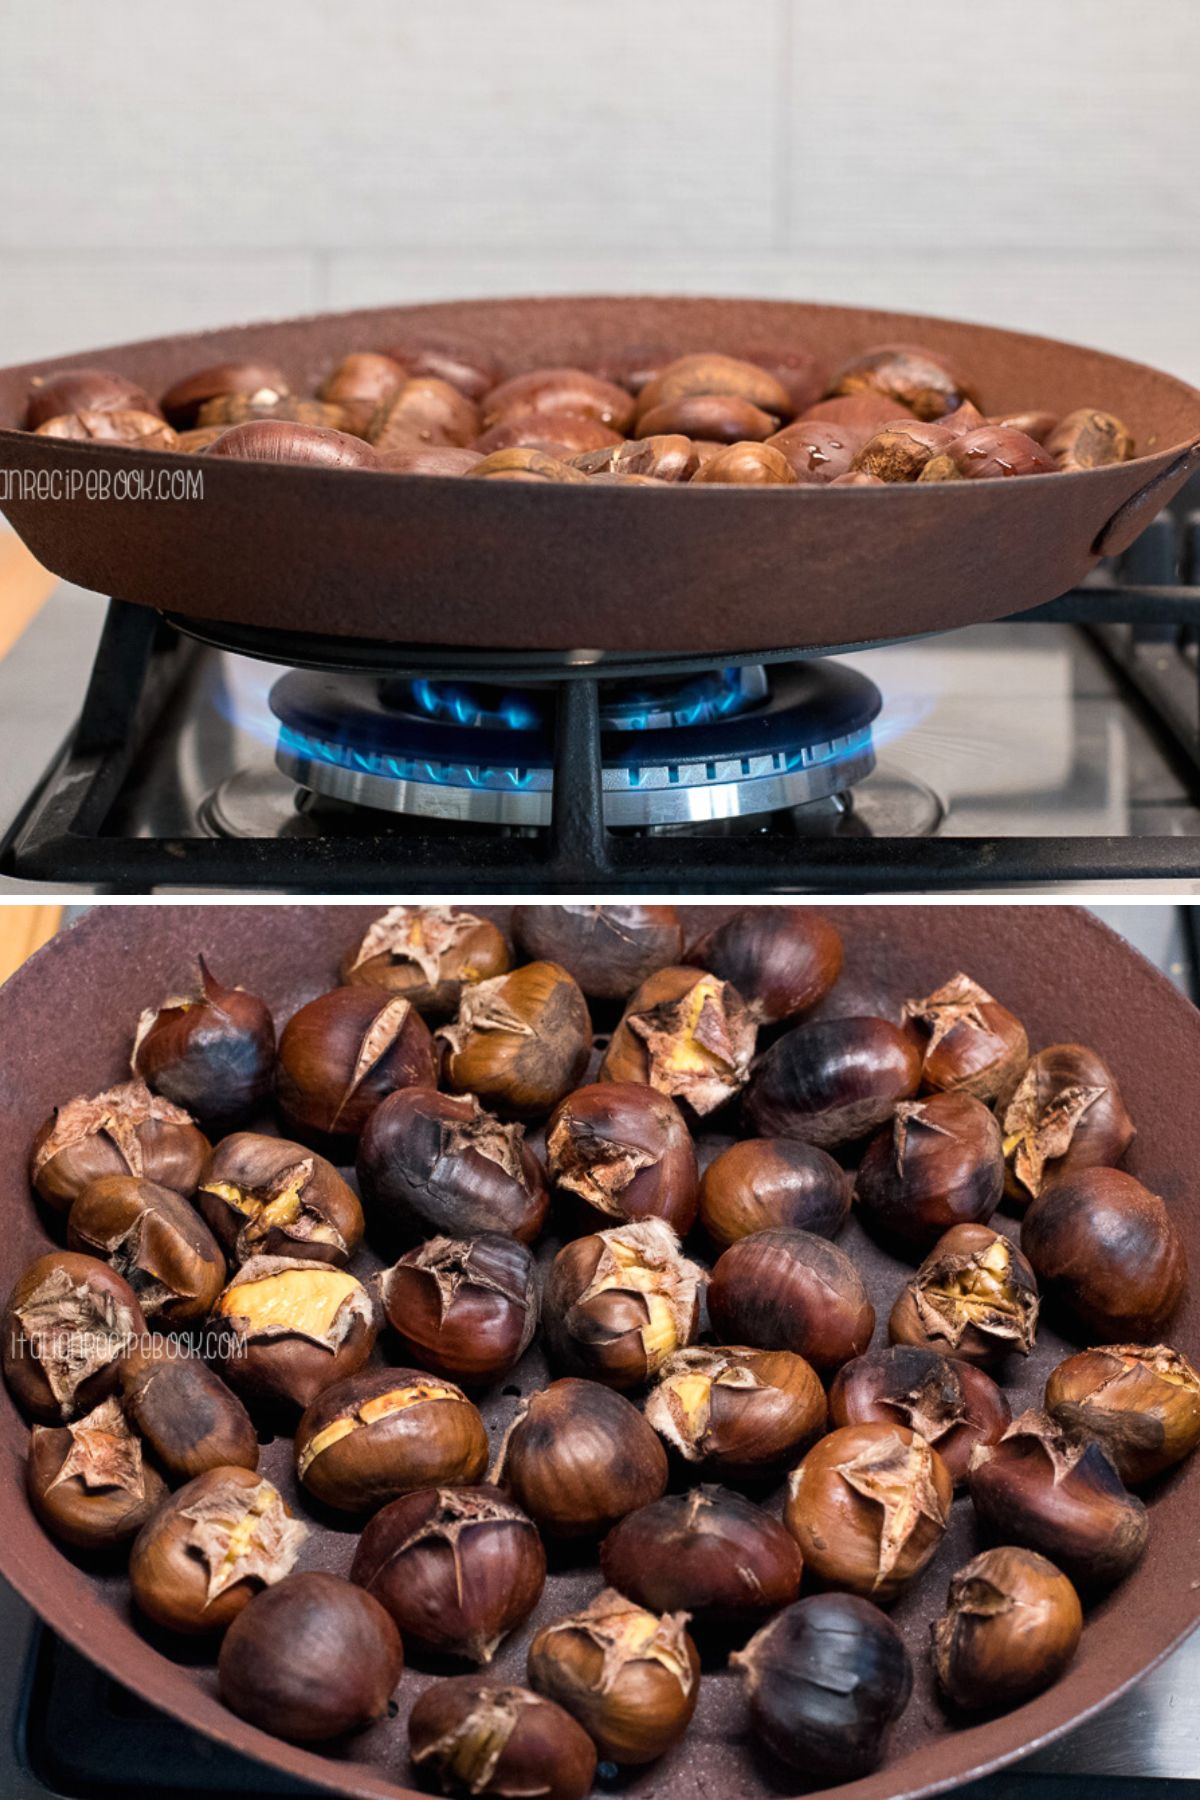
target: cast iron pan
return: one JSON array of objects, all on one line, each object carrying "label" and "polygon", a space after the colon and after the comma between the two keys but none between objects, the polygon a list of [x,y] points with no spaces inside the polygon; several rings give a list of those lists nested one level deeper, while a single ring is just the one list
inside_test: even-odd
[{"label": "cast iron pan", "polygon": [[[1200,1272],[1200,1114],[1194,1101],[1200,1056],[1200,1014],[1116,936],[1079,910],[1062,908],[833,908],[846,940],[846,973],[826,1008],[832,1012],[888,1011],[964,968],[1017,1011],[1035,1046],[1074,1038],[1092,1045],[1112,1064],[1139,1129],[1127,1166],[1168,1199],[1188,1248],[1195,1281]],[[117,907],[98,908],[36,956],[0,991],[0,1089],[4,1126],[0,1181],[0,1290],[49,1242],[25,1181],[25,1150],[54,1103],[122,1078],[137,1011],[175,988],[197,949],[206,952],[219,975],[265,994],[281,1021],[302,1001],[333,984],[340,956],[374,910],[348,907]],[[839,1800],[885,1800],[929,1794],[999,1767],[1080,1722],[1144,1673],[1194,1627],[1200,1614],[1200,1463],[1165,1478],[1151,1497],[1151,1540],[1143,1566],[1092,1611],[1076,1663],[1058,1685],[1012,1714],[951,1729],[934,1695],[926,1652],[930,1619],[941,1609],[950,1575],[975,1552],[971,1507],[960,1498],[936,1561],[894,1611],[917,1668],[917,1688],[879,1773],[838,1791]],[[356,1800],[409,1797],[405,1721],[410,1703],[430,1678],[429,1665],[408,1665],[397,1692],[399,1715],[329,1754],[290,1746],[241,1722],[218,1702],[211,1653],[152,1635],[131,1616],[124,1578],[90,1573],[44,1535],[28,1509],[22,1481],[28,1428],[4,1392],[0,1405],[0,1571],[54,1629],[132,1690],[181,1721],[291,1776]],[[658,1800],[727,1794],[746,1800],[789,1792],[758,1767],[751,1752],[739,1680],[715,1666],[703,1680],[698,1712],[684,1743],[658,1764],[621,1778],[621,1792]],[[878,1343],[903,1269],[873,1246],[852,1219],[841,1240],[861,1266],[880,1319]],[[1015,1413],[1035,1401],[1066,1343],[1047,1320],[1034,1355],[1009,1390]],[[537,1620],[560,1616],[598,1590],[594,1564],[552,1573]],[[514,1388],[530,1391],[546,1379],[533,1352],[483,1404],[493,1444],[518,1403]],[[355,1541],[353,1528],[318,1529],[308,1541],[301,1564],[346,1571]],[[289,1440],[265,1448],[262,1468],[304,1515],[292,1473]],[[1200,1353],[1200,1298],[1194,1290],[1170,1338],[1195,1360]],[[510,1639],[493,1667],[522,1681],[529,1625]]]},{"label": "cast iron pan", "polygon": [[31,376],[57,367],[100,364],[133,377],[153,396],[182,375],[225,358],[266,357],[281,364],[299,391],[308,393],[346,352],[436,341],[489,350],[510,370],[560,363],[592,364],[631,348],[668,355],[699,349],[762,353],[767,346],[805,345],[831,368],[873,343],[908,339],[950,354],[980,390],[985,411],[1098,405],[1125,418],[1141,452],[1132,463],[1085,473],[872,490],[643,489],[496,483],[208,461],[202,501],[7,499],[4,510],[40,561],[73,583],[203,621],[396,643],[542,651],[722,652],[839,646],[963,626],[1043,603],[1075,585],[1102,555],[1123,549],[1185,480],[1200,443],[1200,392],[1133,362],[1032,336],[909,315],[766,301],[595,297],[474,301],[365,311],[203,333],[96,351],[0,372],[0,469],[85,471],[99,464],[161,470],[160,455],[18,435]]}]

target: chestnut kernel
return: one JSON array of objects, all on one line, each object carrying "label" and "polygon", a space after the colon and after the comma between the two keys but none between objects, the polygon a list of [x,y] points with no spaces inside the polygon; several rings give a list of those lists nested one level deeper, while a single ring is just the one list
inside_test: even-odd
[{"label": "chestnut kernel", "polygon": [[1072,1660],[1082,1633],[1082,1611],[1078,1595],[1070,1580],[1046,1558],[1023,1548],[1003,1546],[985,1551],[956,1573],[950,1583],[946,1611],[932,1626],[933,1659],[939,1685],[950,1703],[964,1710],[1011,1708],[1056,1683]]},{"label": "chestnut kernel", "polygon": [[370,1355],[376,1335],[374,1308],[366,1289],[353,1276],[322,1261],[283,1257],[255,1256],[240,1268],[213,1308],[212,1322],[231,1341],[214,1357],[220,1374],[245,1398],[296,1409],[307,1407],[324,1389],[359,1370]]},{"label": "chestnut kernel", "polygon": [[1052,1371],[1045,1389],[1045,1408],[1069,1433],[1095,1439],[1108,1454],[1123,1482],[1132,1487],[1149,1481],[1188,1456],[1200,1441],[1200,1375],[1185,1356],[1165,1344],[1153,1346],[1116,1345],[1086,1350],[1065,1360]]},{"label": "chestnut kernel", "polygon": [[537,1795],[540,1800],[588,1800],[597,1763],[595,1746],[580,1725],[557,1704],[524,1688],[466,1676],[434,1683],[419,1696],[409,1716],[410,1757],[418,1769],[429,1768],[437,1777],[443,1792],[468,1800],[517,1800],[516,1796]]},{"label": "chestnut kernel", "polygon": [[346,1262],[361,1243],[364,1225],[359,1199],[330,1162],[302,1146],[284,1139],[242,1131],[224,1139],[214,1150],[201,1177],[194,1203],[229,1256],[239,1265],[255,1255],[294,1256],[311,1261]]},{"label": "chestnut kernel", "polygon": [[407,997],[417,1009],[444,1016],[457,1010],[463,988],[507,972],[509,965],[508,948],[498,926],[465,910],[446,907],[405,905],[390,908],[367,929],[343,960],[341,974],[344,984],[375,987]]},{"label": "chestnut kernel", "polygon": [[893,1344],[924,1346],[971,1363],[988,1366],[1014,1351],[1027,1356],[1034,1345],[1040,1303],[1036,1279],[1028,1261],[1008,1239],[984,1225],[958,1225],[945,1233],[901,1291],[890,1314],[889,1331]]},{"label": "chestnut kernel", "polygon": [[401,1639],[386,1611],[364,1591],[336,1575],[320,1571],[293,1574],[255,1595],[226,1632],[217,1662],[221,1700],[233,1711],[261,1729],[297,1742],[320,1742],[363,1729],[384,1715],[403,1668]]},{"label": "chestnut kernel", "polygon": [[744,1001],[731,984],[694,968],[670,967],[657,971],[634,992],[612,1037],[599,1072],[601,1081],[643,1083],[671,1097],[684,1100],[699,1115],[710,1113],[734,1097],[747,1082],[757,1030]]},{"label": "chestnut kernel", "polygon": [[387,1367],[357,1374],[324,1389],[307,1408],[297,1427],[294,1444],[296,1472],[307,1490],[325,1504],[345,1512],[363,1512],[417,1489],[477,1481],[487,1467],[487,1435],[478,1411],[455,1384],[418,1370]]},{"label": "chestnut kernel", "polygon": [[[622,1001],[654,972],[679,960],[683,945],[682,930],[674,907],[657,905],[540,905],[514,907],[511,925],[517,945],[531,959],[557,962],[569,971],[587,997]],[[631,466],[619,472],[658,473],[652,469],[634,470]]]},{"label": "chestnut kernel", "polygon": [[579,1538],[599,1535],[627,1513],[661,1496],[667,1484],[668,1466],[662,1445],[639,1411],[621,1395],[595,1382],[570,1378],[555,1381],[524,1404],[505,1437],[495,1477],[547,1535],[559,1538]]},{"label": "chestnut kernel", "polygon": [[928,1441],[939,1454],[956,1484],[964,1483],[975,1447],[997,1442],[1011,1422],[1011,1411],[1003,1392],[987,1374],[971,1364],[924,1347],[903,1345],[865,1353],[840,1369],[829,1389],[830,1420],[836,1428],[871,1423],[898,1423]]},{"label": "chestnut kernel", "polygon": [[890,1124],[882,1126],[869,1143],[855,1178],[855,1197],[861,1209],[883,1232],[912,1244],[929,1245],[955,1224],[988,1222],[1004,1193],[1004,1161],[999,1123],[983,1102],[964,1092],[945,1092],[898,1104]]},{"label": "chestnut kernel", "polygon": [[921,1084],[924,1090],[964,1092],[989,1103],[1010,1091],[1028,1062],[1028,1039],[1021,1023],[982,987],[960,971],[926,997],[905,1002],[902,1019],[918,1039],[922,1053]]},{"label": "chestnut kernel", "polygon": [[1061,1303],[1092,1333],[1111,1339],[1152,1341],[1178,1308],[1187,1286],[1187,1253],[1162,1199],[1122,1170],[1094,1166],[1060,1175],[1035,1198],[1022,1221],[1021,1243],[1045,1292]]},{"label": "chestnut kernel", "polygon": [[206,1317],[226,1281],[226,1263],[216,1239],[190,1205],[175,1191],[135,1177],[112,1175],[93,1181],[73,1203],[67,1222],[67,1248],[103,1259],[130,1283],[145,1317],[172,1328]]},{"label": "chestnut kernel", "polygon": [[318,997],[300,1009],[285,1025],[279,1044],[277,1084],[281,1110],[297,1129],[326,1136],[359,1136],[374,1109],[391,1093],[412,1085],[432,1086],[436,1078],[436,1060],[430,1032],[408,998],[367,987],[342,987]]},{"label": "chestnut kernel", "polygon": [[89,1183],[107,1175],[129,1175],[159,1183],[189,1198],[194,1192],[211,1147],[188,1113],[161,1096],[153,1095],[142,1080],[132,1080],[92,1097],[80,1097],[57,1109],[38,1131],[31,1154],[31,1181],[40,1197],[54,1209],[65,1212]]},{"label": "chestnut kernel", "polygon": [[124,1358],[120,1366],[120,1393],[125,1412],[171,1479],[184,1482],[217,1467],[237,1466],[253,1471],[258,1467],[259,1449],[257,1435],[247,1410],[218,1375],[203,1362],[189,1343],[155,1335]]},{"label": "chestnut kernel", "polygon": [[977,404],[978,396],[971,392],[946,358],[922,347],[903,344],[887,344],[866,350],[846,363],[834,377],[830,390],[832,396],[853,396],[867,392],[901,404],[922,420],[936,420],[958,409],[966,400]]},{"label": "chestnut kernel", "polygon": [[696,1219],[698,1174],[695,1148],[685,1120],[670,1097],[640,1083],[599,1082],[576,1090],[560,1102],[549,1122],[546,1139],[548,1173],[555,1186],[577,1197],[594,1220],[597,1216],[631,1222],[652,1217],[661,1219],[683,1237]]},{"label": "chestnut kernel", "polygon": [[882,1018],[853,1017],[814,1021],[791,1029],[770,1046],[758,1063],[745,1096],[745,1111],[750,1123],[761,1136],[792,1136],[828,1149],[862,1137],[889,1119],[896,1104],[915,1095],[920,1079],[920,1057],[914,1045],[898,1028]]},{"label": "chestnut kernel", "polygon": [[1023,1204],[1051,1180],[1089,1167],[1117,1165],[1133,1140],[1135,1130],[1109,1068],[1097,1054],[1084,1046],[1064,1043],[1042,1050],[1030,1061],[1003,1112],[1004,1149],[1009,1171],[1007,1188],[1010,1198]]},{"label": "chestnut kernel", "polygon": [[83,1550],[104,1550],[131,1540],[167,1494],[161,1476],[143,1460],[141,1444],[128,1425],[117,1400],[111,1396],[83,1418],[64,1427],[33,1426],[27,1466],[27,1489],[31,1506],[46,1530],[53,1536]]},{"label": "chestnut kernel", "polygon": [[438,1035],[446,1045],[445,1069],[450,1086],[492,1102],[501,1110],[519,1116],[546,1114],[582,1077],[591,1048],[592,1032],[588,1008],[578,985],[566,968],[552,961],[537,961],[464,990],[455,1023],[441,1028]]},{"label": "chestnut kernel", "polygon": [[827,1404],[821,1382],[808,1362],[791,1352],[702,1346],[677,1352],[664,1366],[643,1407],[646,1419],[685,1461],[730,1478],[756,1478],[785,1466],[826,1428]]},{"label": "chestnut kernel", "polygon": [[724,1343],[790,1350],[808,1360],[819,1373],[831,1372],[866,1349],[875,1327],[875,1312],[851,1258],[825,1239],[805,1231],[772,1229],[741,1238],[722,1254],[714,1268],[707,1297],[713,1330]]},{"label": "chestnut kernel", "polygon": [[543,1301],[543,1319],[551,1361],[571,1373],[584,1375],[618,1388],[631,1388],[648,1380],[673,1353],[691,1343],[698,1332],[703,1270],[682,1256],[676,1234],[661,1219],[651,1218],[576,1240],[559,1251],[547,1277]]},{"label": "chestnut kernel", "polygon": [[779,1521],[745,1498],[720,1487],[702,1486],[685,1493],[669,1495],[626,1516],[606,1537],[599,1553],[605,1582],[654,1614],[684,1613],[696,1627],[753,1629],[770,1614],[798,1598],[803,1563],[797,1545]]},{"label": "chestnut kernel", "polygon": [[463,1241],[439,1236],[411,1251],[381,1277],[381,1296],[386,1316],[404,1348],[423,1368],[469,1385],[490,1383],[514,1367],[532,1341],[537,1327],[540,1305],[535,1265],[528,1248],[509,1236],[487,1233]]},{"label": "chestnut kernel", "polygon": [[610,1589],[605,1589],[583,1609],[542,1629],[534,1638],[529,1650],[528,1675],[533,1687],[565,1708],[583,1725],[603,1758],[621,1765],[642,1765],[657,1759],[684,1735],[695,1709],[700,1687],[700,1661],[682,1614],[657,1616]]},{"label": "chestnut kernel", "polygon": [[226,1126],[241,1122],[265,1105],[272,1091],[275,1057],[275,1029],[270,1012],[264,1001],[240,988],[227,988],[214,979],[203,957],[199,957],[196,991],[183,996],[169,998],[140,1014],[131,1061],[132,1072],[154,1090],[204,1122]]},{"label": "chestnut kernel", "polygon": [[735,987],[756,1024],[775,1023],[807,1010],[825,997],[839,978],[844,960],[841,936],[827,918],[807,907],[770,905],[743,908],[690,945],[686,959]]},{"label": "chestnut kernel", "polygon": [[484,1486],[425,1488],[392,1501],[366,1524],[349,1575],[385,1607],[407,1643],[415,1643],[432,1652],[462,1657],[479,1664],[489,1664],[503,1638],[531,1615],[541,1595],[546,1575],[546,1556],[534,1522],[495,1487]]},{"label": "chestnut kernel", "polygon": [[133,1290],[120,1274],[103,1261],[79,1253],[55,1251],[36,1259],[21,1275],[9,1295],[3,1319],[3,1369],[8,1386],[25,1413],[41,1422],[59,1424],[90,1411],[117,1388],[120,1360],[149,1330]]},{"label": "chestnut kernel", "polygon": [[711,1239],[723,1249],[756,1232],[777,1228],[801,1230],[830,1238],[835,1237],[849,1214],[852,1194],[852,1179],[825,1151],[796,1139],[744,1139],[719,1154],[706,1168],[700,1190],[700,1218]]}]

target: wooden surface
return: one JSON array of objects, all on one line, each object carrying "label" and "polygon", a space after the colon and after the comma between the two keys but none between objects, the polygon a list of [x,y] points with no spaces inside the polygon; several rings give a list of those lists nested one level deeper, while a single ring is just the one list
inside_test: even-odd
[{"label": "wooden surface", "polygon": [[0,985],[30,956],[53,936],[60,924],[63,908],[57,905],[0,904]]},{"label": "wooden surface", "polygon": [[37,612],[55,584],[55,577],[36,562],[17,537],[0,523],[0,658],[5,655]]}]

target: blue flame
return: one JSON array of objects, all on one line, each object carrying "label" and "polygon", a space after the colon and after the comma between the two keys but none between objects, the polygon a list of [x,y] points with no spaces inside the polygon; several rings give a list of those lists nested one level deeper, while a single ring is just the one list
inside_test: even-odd
[{"label": "blue flame", "polygon": [[479,693],[450,684],[436,683],[424,677],[411,681],[411,692],[418,709],[428,717],[447,720],[470,726],[498,727],[515,731],[534,730],[540,722],[538,715],[523,696],[506,693],[496,694],[494,706],[486,703]]},{"label": "blue flame", "polygon": [[279,746],[305,762],[322,762],[353,771],[395,780],[446,786],[460,786],[464,783],[476,788],[510,788],[520,791],[533,786],[537,771],[518,766],[507,767],[451,765],[420,758],[406,758],[382,752],[356,749],[349,744],[318,738],[283,723],[278,730]]},{"label": "blue flame", "polygon": [[627,731],[640,731],[652,728],[665,713],[675,726],[690,726],[712,722],[742,709],[748,703],[738,668],[724,668],[703,676],[672,692],[668,686],[660,696],[637,690],[606,697],[602,704],[602,718],[606,727]]}]

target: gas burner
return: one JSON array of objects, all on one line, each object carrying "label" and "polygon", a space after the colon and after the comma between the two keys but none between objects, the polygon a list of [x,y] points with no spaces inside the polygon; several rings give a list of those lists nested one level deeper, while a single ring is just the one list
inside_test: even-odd
[{"label": "gas burner", "polygon": [[[871,727],[882,706],[879,691],[865,676],[827,660],[776,666],[768,676],[759,665],[711,671],[689,679],[602,683],[599,691],[604,824],[614,828],[693,824],[802,807],[845,792],[869,774],[875,763]],[[387,678],[293,670],[274,684],[269,703],[280,724],[275,763],[293,782],[323,799],[429,819],[529,827],[550,825],[555,729],[549,703],[537,690],[516,692],[485,684]]]}]

